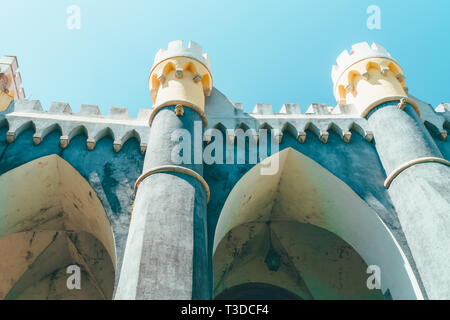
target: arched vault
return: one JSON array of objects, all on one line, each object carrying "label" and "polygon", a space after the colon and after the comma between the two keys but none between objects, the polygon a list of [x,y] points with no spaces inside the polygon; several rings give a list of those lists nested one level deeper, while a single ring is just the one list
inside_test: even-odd
[{"label": "arched vault", "polygon": [[[116,259],[113,233],[104,209],[94,190],[84,178],[68,163],[56,154],[40,158],[0,175],[0,258],[0,295],[1,299],[112,299]],[[79,267],[81,289],[76,291],[76,278],[68,279],[76,273],[70,266]]]},{"label": "arched vault", "polygon": [[[225,203],[216,228],[213,251],[214,279],[214,293],[216,297],[233,298],[230,294],[246,284],[276,286],[281,290],[286,290],[302,299],[382,299],[383,295],[397,299],[423,299],[408,261],[390,232],[378,215],[347,185],[313,160],[292,149],[288,148],[268,159],[274,161],[278,157],[279,169],[275,175],[261,175],[263,163],[254,167],[236,184]],[[379,267],[381,290],[368,290],[367,281],[375,269]],[[255,288],[245,288],[249,293]]]}]

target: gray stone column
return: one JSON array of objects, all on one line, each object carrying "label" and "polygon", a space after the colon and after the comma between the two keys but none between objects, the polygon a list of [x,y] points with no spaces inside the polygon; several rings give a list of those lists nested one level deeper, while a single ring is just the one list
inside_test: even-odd
[{"label": "gray stone column", "polygon": [[[137,181],[134,208],[117,292],[116,299],[210,299],[212,295],[212,277],[208,262],[206,208],[209,190],[202,177],[202,134],[203,128],[201,116],[192,109],[184,107],[184,115],[175,114],[175,106],[171,105],[160,109],[153,119],[144,165],[143,174]],[[194,164],[173,162],[172,152],[182,145],[191,147],[191,160]],[[181,129],[190,134],[190,140],[174,139],[171,134]],[[182,152],[190,152],[187,148]]]},{"label": "gray stone column", "polygon": [[403,110],[398,107],[399,101],[383,103],[371,111],[368,116],[368,121],[373,132],[377,150],[388,177],[385,184],[388,189],[424,285],[430,299],[450,299],[450,171],[449,162],[445,160],[413,107],[407,104]]}]

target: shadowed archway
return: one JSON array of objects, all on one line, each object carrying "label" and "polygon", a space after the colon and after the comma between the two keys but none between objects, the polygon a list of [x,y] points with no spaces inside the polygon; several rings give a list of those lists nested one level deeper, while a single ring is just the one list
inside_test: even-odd
[{"label": "shadowed archway", "polygon": [[[0,257],[0,299],[111,299],[113,293],[116,257],[113,233],[104,209],[94,190],[84,178],[68,163],[56,154],[40,158],[0,175]],[[79,267],[81,286],[79,290],[67,287],[68,278],[74,273],[68,273],[67,268],[74,265]]]},{"label": "shadowed archway", "polygon": [[244,284],[238,285],[225,290],[215,297],[216,300],[301,300],[301,298],[293,293],[285,289],[272,285],[264,283],[246,283]]},{"label": "shadowed archway", "polygon": [[[262,175],[260,168],[264,163],[254,167],[236,184],[225,203],[216,228],[213,256],[214,280],[214,297],[219,298],[237,299],[245,295],[245,288],[251,288],[260,283],[283,290],[302,299],[383,299],[387,297],[397,299],[422,299],[422,295],[406,258],[388,229],[376,213],[352,190],[343,182],[311,159],[290,148],[270,158],[279,160],[279,169],[275,175]],[[381,272],[381,289],[369,289],[367,283],[370,276],[367,271],[368,266],[377,266]],[[265,297],[270,294],[259,293]]]}]

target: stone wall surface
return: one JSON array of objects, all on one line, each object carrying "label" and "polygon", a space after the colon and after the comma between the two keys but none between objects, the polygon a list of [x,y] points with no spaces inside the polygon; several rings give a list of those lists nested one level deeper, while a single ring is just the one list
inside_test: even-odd
[{"label": "stone wall surface", "polygon": [[[257,141],[261,129],[268,129],[276,142],[279,151],[290,147],[311,158],[344,182],[376,211],[389,228],[408,258],[420,282],[417,270],[388,192],[383,185],[387,177],[374,144],[372,130],[366,119],[346,113],[350,106],[340,105],[334,108],[318,104],[311,105],[306,113],[301,113],[298,104],[285,104],[278,113],[273,113],[272,106],[267,104],[258,104],[250,115],[242,111],[242,104],[234,103],[214,87],[210,96],[206,98],[205,110],[209,125],[205,128],[207,141],[209,129],[218,129],[223,133],[225,160],[228,148],[234,149],[234,158],[238,153],[236,129],[252,130],[245,153],[247,160],[260,149],[251,144]],[[0,175],[32,160],[51,154],[57,154],[70,163],[87,180],[97,193],[104,206],[114,230],[118,262],[117,270],[120,270],[132,210],[134,185],[143,170],[146,145],[151,127],[145,132],[143,119],[139,124],[139,134],[135,137],[126,136],[125,131],[133,127],[133,121],[125,119],[123,124],[116,119],[123,117],[123,110],[116,110],[107,118],[89,113],[92,108],[84,108],[87,113],[79,116],[90,117],[92,124],[86,124],[87,128],[70,137],[70,144],[61,145],[64,126],[72,129],[70,121],[79,122],[83,120],[63,111],[61,126],[46,130],[54,122],[58,123],[58,117],[43,110],[17,109],[12,105],[0,115]],[[207,208],[208,222],[208,246],[211,260],[215,227],[224,204],[234,185],[256,164],[238,164],[236,160],[229,164],[212,164],[203,166],[203,175],[211,190],[211,197]],[[422,120],[445,159],[450,159],[450,147],[446,137],[450,114],[447,104],[442,104],[436,109],[414,97],[410,96],[419,106]],[[10,131],[15,129],[14,142],[8,143],[7,138]],[[45,132],[41,139],[36,140],[36,132]],[[95,140],[92,148],[88,148],[90,138]],[[144,118],[148,119],[148,111]],[[31,121],[30,125],[22,127]]]},{"label": "stone wall surface", "polygon": [[86,179],[96,192],[104,207],[113,229],[115,238],[117,254],[117,271],[116,278],[117,280],[122,262],[124,248],[127,237],[132,208],[134,184],[141,172],[144,157],[139,150],[139,142],[135,139],[128,140],[124,145],[122,151],[118,153],[114,152],[112,146],[113,140],[109,137],[105,137],[98,142],[95,149],[90,152],[86,147],[86,135],[75,136],[66,149],[60,148],[60,134],[57,130],[49,134],[40,145],[34,146],[32,137],[34,133],[32,129],[24,131],[14,143],[8,144],[5,139],[7,128],[3,126],[0,130],[0,175],[30,161],[51,154],[56,154],[67,161]]}]

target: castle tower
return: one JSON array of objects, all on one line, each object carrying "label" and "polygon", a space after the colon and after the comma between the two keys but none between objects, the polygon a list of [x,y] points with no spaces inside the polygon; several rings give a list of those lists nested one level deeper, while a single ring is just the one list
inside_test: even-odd
[{"label": "castle tower", "polygon": [[3,56],[0,60],[0,112],[5,111],[9,106],[13,100],[24,99],[25,97],[24,89],[20,86],[22,82],[20,73],[17,71],[18,65],[17,58],[14,56]]},{"label": "castle tower", "polygon": [[164,106],[171,105],[182,104],[197,111],[204,118],[205,96],[209,96],[212,89],[212,79],[210,69],[210,61],[208,55],[202,53],[202,48],[194,42],[190,41],[187,48],[183,48],[183,40],[172,41],[168,45],[168,50],[160,49],[156,55],[154,60],[154,64],[150,73],[149,82],[150,91],[156,111]]},{"label": "castle tower", "polygon": [[356,107],[359,114],[364,117],[375,107],[384,102],[391,101],[395,101],[405,98],[418,111],[416,104],[411,100],[408,99],[408,89],[406,86],[404,73],[401,67],[381,45],[374,43],[370,46],[365,41],[352,46],[350,53],[346,50],[341,53],[337,59],[337,64],[332,67],[332,77],[334,85],[334,94],[338,104],[351,104]]},{"label": "castle tower", "polygon": [[353,46],[351,52],[344,51],[337,59],[337,65],[332,68],[332,77],[334,84],[334,93],[338,103],[352,105],[353,112],[367,119],[374,136],[376,149],[387,176],[385,184],[394,205],[429,298],[434,299],[450,299],[450,254],[448,250],[450,246],[450,213],[448,209],[450,205],[450,162],[445,160],[424,125],[419,108],[408,96],[404,73],[400,66],[383,47],[375,43],[370,46],[366,43],[360,43]]},{"label": "castle tower", "polygon": [[151,131],[144,163],[143,173],[138,179],[135,186],[135,199],[122,270],[116,295],[116,299],[210,299],[212,294],[212,270],[208,260],[207,247],[206,205],[209,198],[209,188],[203,177],[203,129],[207,122],[204,111],[205,105],[205,96],[209,95],[212,89],[212,79],[209,67],[209,59],[198,44],[191,42],[185,48],[182,41],[174,41],[169,43],[167,50],[162,49],[157,53],[150,73],[149,86],[154,105],[150,120]]}]

